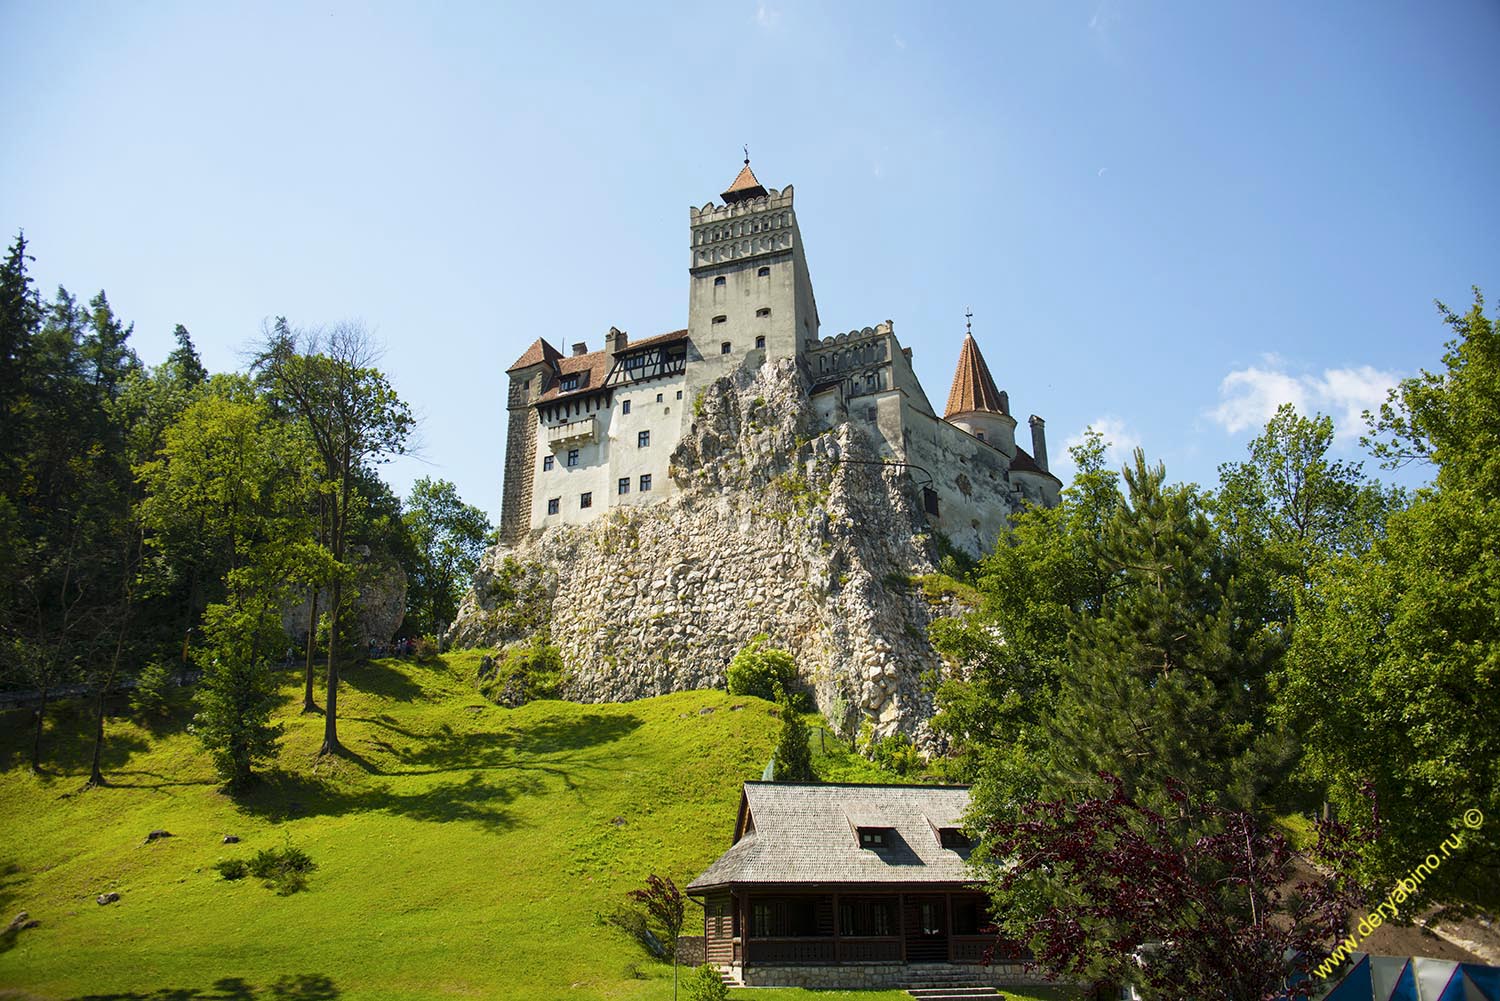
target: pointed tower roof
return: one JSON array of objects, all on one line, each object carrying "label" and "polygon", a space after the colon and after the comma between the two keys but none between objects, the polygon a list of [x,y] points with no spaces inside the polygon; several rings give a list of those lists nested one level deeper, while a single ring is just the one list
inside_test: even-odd
[{"label": "pointed tower roof", "polygon": [[538,338],[513,365],[508,368],[507,372],[515,371],[541,363],[554,364],[562,357],[561,353],[544,339]]},{"label": "pointed tower roof", "polygon": [[946,406],[945,419],[966,412],[990,412],[1003,414],[1007,412],[1003,397],[996,385],[972,334],[967,333],[960,352],[956,371]]},{"label": "pointed tower roof", "polygon": [[767,196],[768,192],[761,184],[750,169],[750,161],[747,153],[742,169],[728,189],[722,193],[722,197],[726,203],[732,203]]}]

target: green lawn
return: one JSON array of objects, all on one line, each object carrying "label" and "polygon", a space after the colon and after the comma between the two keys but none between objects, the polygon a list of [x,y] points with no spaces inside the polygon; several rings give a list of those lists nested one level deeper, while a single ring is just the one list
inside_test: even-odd
[{"label": "green lawn", "polygon": [[[601,919],[653,870],[685,884],[728,846],[741,780],[760,777],[779,727],[767,702],[704,690],[609,706],[542,702],[507,711],[477,697],[470,681],[479,654],[465,653],[430,666],[384,660],[349,671],[340,695],[340,733],[351,757],[343,761],[318,760],[323,719],[289,714],[300,702],[295,677],[286,677],[283,751],[261,786],[238,801],[222,792],[184,716],[152,732],[123,716],[108,723],[107,788],[87,790],[88,719],[77,709],[57,713],[45,734],[48,773],[34,777],[26,767],[29,730],[24,712],[0,718],[0,922],[25,909],[41,926],[0,938],[0,997],[188,1000],[198,998],[404,999],[459,998],[647,999],[671,997],[671,972]],[[305,892],[282,898],[251,879],[224,881],[213,864],[289,843],[308,851],[318,865]],[[818,762],[841,777],[879,778],[879,773],[830,742]],[[897,998],[900,994],[755,990],[736,993],[746,999]],[[99,907],[97,894],[119,892],[120,902]],[[173,837],[146,844],[153,829],[166,829]],[[690,906],[688,932],[702,919]]]}]

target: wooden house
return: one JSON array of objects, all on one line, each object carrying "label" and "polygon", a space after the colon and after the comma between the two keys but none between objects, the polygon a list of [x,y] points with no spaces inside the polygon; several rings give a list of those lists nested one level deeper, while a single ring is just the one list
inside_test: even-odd
[{"label": "wooden house", "polygon": [[686,889],[704,905],[706,958],[743,984],[854,988],[895,986],[921,981],[948,967],[976,982],[999,984],[1033,983],[1018,963],[984,962],[997,939],[989,917],[989,903],[966,866],[970,844],[960,822],[969,802],[969,787],[750,782],[744,785],[730,848]]}]

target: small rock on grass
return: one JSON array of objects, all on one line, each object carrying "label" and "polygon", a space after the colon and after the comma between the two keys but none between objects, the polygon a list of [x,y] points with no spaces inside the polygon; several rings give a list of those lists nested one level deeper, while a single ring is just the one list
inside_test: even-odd
[{"label": "small rock on grass", "polygon": [[173,836],[171,833],[163,829],[158,829],[149,832],[146,838],[146,842],[148,843],[165,838],[169,838]]},{"label": "small rock on grass", "polygon": [[119,893],[111,891],[100,895],[96,898],[98,905],[103,906],[118,901],[120,897]]},{"label": "small rock on grass", "polygon": [[29,913],[21,910],[7,927],[4,933],[11,934],[26,929],[37,927],[40,923],[38,920],[30,918]]},{"label": "small rock on grass", "polygon": [[237,835],[229,834],[225,834],[222,840],[222,844],[232,844],[239,843],[241,839]]}]

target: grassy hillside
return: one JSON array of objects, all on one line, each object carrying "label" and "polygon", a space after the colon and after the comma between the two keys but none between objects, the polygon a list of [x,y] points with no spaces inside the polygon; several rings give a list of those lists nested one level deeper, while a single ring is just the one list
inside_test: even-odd
[{"label": "grassy hillside", "polygon": [[[683,693],[616,706],[540,702],[511,711],[485,703],[468,683],[478,654],[460,654],[430,665],[383,661],[352,670],[341,693],[341,733],[351,760],[318,761],[323,718],[293,715],[295,679],[286,679],[283,753],[260,787],[237,801],[223,794],[184,716],[152,733],[129,719],[110,720],[107,788],[85,791],[88,720],[63,712],[45,734],[50,772],[36,777],[27,770],[25,714],[0,716],[0,916],[25,910],[42,924],[0,941],[0,993],[18,997],[401,999],[456,997],[623,999],[670,997],[670,972],[601,919],[653,870],[686,883],[727,847],[741,780],[761,775],[778,726],[767,703],[713,692]],[[214,863],[289,843],[307,851],[319,866],[302,893],[280,897],[254,879],[223,881]],[[830,747],[829,771],[877,777]],[[757,1000],[806,996],[801,992],[760,991]],[[99,907],[97,894],[119,892],[120,902]],[[173,837],[145,843],[155,828]]]}]

